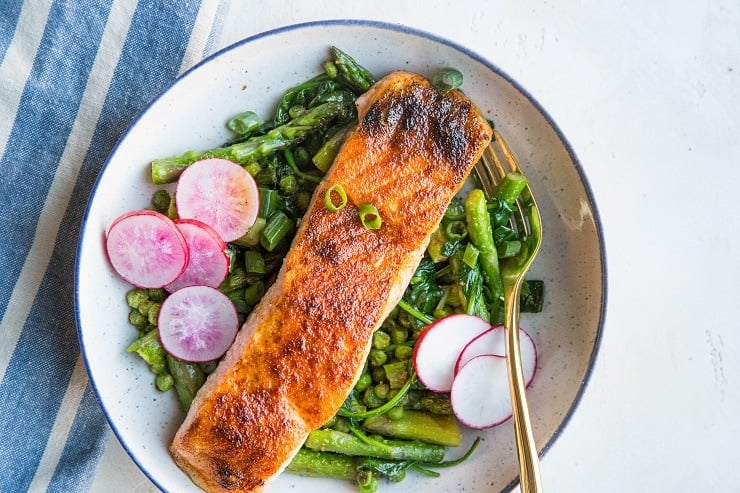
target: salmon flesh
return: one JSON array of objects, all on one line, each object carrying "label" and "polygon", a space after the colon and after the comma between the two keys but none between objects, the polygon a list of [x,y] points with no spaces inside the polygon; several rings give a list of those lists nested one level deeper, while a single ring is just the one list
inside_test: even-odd
[{"label": "salmon flesh", "polygon": [[[244,324],[230,350],[196,396],[170,448],[176,463],[204,490],[214,492],[259,492],[285,468],[311,431],[320,427],[335,415],[361,374],[374,332],[399,301],[451,199],[457,193],[490,140],[493,131],[477,109],[459,90],[442,93],[423,77],[409,72],[392,72],[357,100],[359,123],[350,134],[322,182],[318,186],[276,280]],[[327,209],[324,200],[326,190],[339,183],[349,197],[346,206],[334,213]],[[376,205],[383,222],[378,230],[367,229],[360,221],[358,210],[362,204]]]}]

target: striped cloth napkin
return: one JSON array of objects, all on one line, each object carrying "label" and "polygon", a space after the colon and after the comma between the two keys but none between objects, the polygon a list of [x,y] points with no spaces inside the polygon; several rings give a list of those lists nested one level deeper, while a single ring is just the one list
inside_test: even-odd
[{"label": "striped cloth napkin", "polygon": [[77,339],[73,293],[75,258],[80,225],[94,181],[113,145],[139,112],[179,74],[212,52],[226,3],[218,0],[159,1],[135,0],[21,0],[0,2],[0,438],[0,493],[32,491],[88,491],[110,432],[88,380]]}]

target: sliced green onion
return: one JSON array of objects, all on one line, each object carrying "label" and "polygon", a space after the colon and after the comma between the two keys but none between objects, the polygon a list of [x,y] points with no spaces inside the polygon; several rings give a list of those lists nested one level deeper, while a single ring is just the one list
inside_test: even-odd
[{"label": "sliced green onion", "polygon": [[467,226],[465,222],[461,220],[455,220],[451,221],[445,225],[444,229],[446,237],[450,240],[461,240],[465,238],[468,234],[467,230]]},{"label": "sliced green onion", "polygon": [[463,76],[461,72],[455,69],[447,68],[448,69],[443,69],[436,73],[433,79],[433,85],[442,92],[447,92],[451,90],[459,88],[463,82]]},{"label": "sliced green onion", "polygon": [[476,265],[480,252],[476,247],[471,244],[473,243],[467,243],[464,251],[462,260],[468,267],[472,268]]},{"label": "sliced green onion", "polygon": [[243,299],[247,306],[251,307],[257,304],[265,293],[266,289],[265,284],[261,281],[256,281],[258,282],[248,285],[244,291]]},{"label": "sliced green onion", "polygon": [[527,177],[519,173],[515,173],[511,172],[506,174],[502,180],[498,185],[494,193],[496,198],[513,205],[514,203],[528,183]]},{"label": "sliced green onion", "polygon": [[244,265],[246,273],[265,274],[266,270],[264,258],[260,252],[252,250],[244,251],[243,259],[244,257]]},{"label": "sliced green onion", "polygon": [[263,231],[267,223],[265,218],[260,216],[255,221],[255,222],[245,235],[233,242],[235,245],[243,247],[252,247],[258,245]]},{"label": "sliced green onion", "polygon": [[264,121],[259,115],[252,111],[246,111],[229,119],[226,124],[227,128],[240,136],[248,136],[256,131],[263,125]]},{"label": "sliced green onion", "polygon": [[279,203],[279,195],[276,190],[269,188],[259,187],[259,210],[258,217],[264,218],[268,218],[277,210]]},{"label": "sliced green onion", "polygon": [[509,240],[507,241],[503,241],[501,244],[497,245],[497,249],[498,255],[500,259],[512,257],[516,255],[521,251],[522,247],[522,242],[518,240]]},{"label": "sliced green onion", "polygon": [[376,230],[380,228],[382,224],[382,219],[377,208],[374,205],[365,203],[361,205],[359,209],[360,220],[365,228],[373,230]]},{"label": "sliced green onion", "polygon": [[[336,212],[346,206],[347,202],[347,195],[344,189],[341,184],[337,183],[328,188],[325,194],[325,205],[327,209],[331,212]],[[336,193],[339,197],[339,204],[336,204],[333,195]]]},{"label": "sliced green onion", "polygon": [[272,251],[280,244],[283,239],[294,231],[295,225],[293,221],[285,214],[281,211],[277,211],[269,219],[262,233],[260,240],[260,244],[268,251]]}]

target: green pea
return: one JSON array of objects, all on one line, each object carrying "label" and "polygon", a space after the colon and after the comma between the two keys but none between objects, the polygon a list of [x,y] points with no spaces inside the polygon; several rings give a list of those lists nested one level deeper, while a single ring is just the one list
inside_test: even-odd
[{"label": "green pea", "polygon": [[131,290],[127,292],[126,296],[126,300],[129,307],[134,308],[138,308],[139,304],[144,301],[148,300],[148,293],[146,289],[141,289],[137,288]]},{"label": "green pea", "polygon": [[140,313],[145,316],[149,316],[148,315],[149,310],[155,303],[147,298],[142,300],[138,303],[137,308]]},{"label": "green pea", "polygon": [[375,393],[374,388],[367,388],[363,394],[362,402],[369,408],[376,408],[384,404],[386,402],[382,399],[378,398]]},{"label": "green pea", "polygon": [[376,396],[380,399],[387,400],[389,394],[390,388],[388,384],[384,382],[379,384],[374,387],[374,392]]},{"label": "green pea", "polygon": [[155,192],[152,196],[151,200],[151,204],[155,210],[161,213],[165,213],[169,209],[170,205],[171,198],[169,194],[166,190],[161,189]]},{"label": "green pea", "polygon": [[174,387],[174,379],[172,375],[166,372],[162,372],[157,375],[155,383],[159,391],[165,392],[169,390]]},{"label": "green pea", "polygon": [[406,341],[408,337],[408,331],[405,327],[396,326],[391,329],[390,337],[393,344],[400,344]]},{"label": "green pea", "polygon": [[391,340],[391,336],[386,332],[378,330],[373,335],[373,339],[372,344],[375,349],[385,349],[390,344]]},{"label": "green pea", "polygon": [[285,175],[280,179],[279,186],[282,191],[287,194],[292,194],[296,191],[297,187],[297,180],[294,174]]},{"label": "green pea", "polygon": [[152,325],[157,325],[158,320],[158,316],[161,308],[161,303],[152,303],[147,313],[147,318],[148,322]]},{"label": "green pea", "polygon": [[378,367],[373,369],[371,373],[373,382],[378,383],[383,382],[386,378],[386,374],[385,369],[381,366]]},{"label": "green pea", "polygon": [[140,313],[136,308],[132,308],[130,312],[128,317],[129,323],[138,329],[142,329],[146,326],[148,322],[146,317]]},{"label": "green pea", "polygon": [[402,361],[410,358],[413,354],[413,347],[404,345],[399,345],[395,350],[394,355],[397,359]]},{"label": "green pea", "polygon": [[388,356],[385,352],[379,349],[372,349],[369,355],[369,359],[370,365],[374,367],[378,367],[386,363]]},{"label": "green pea", "polygon": [[362,373],[355,386],[355,389],[360,392],[362,392],[368,388],[373,382],[372,377],[369,373]]},{"label": "green pea", "polygon": [[167,297],[167,293],[165,289],[161,288],[151,288],[147,290],[149,299],[154,302],[160,303],[164,301]]}]

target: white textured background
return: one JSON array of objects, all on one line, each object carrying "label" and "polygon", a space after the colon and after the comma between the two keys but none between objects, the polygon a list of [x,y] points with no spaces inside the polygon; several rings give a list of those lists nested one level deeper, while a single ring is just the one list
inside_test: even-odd
[{"label": "white textured background", "polygon": [[[358,18],[400,23],[444,37],[475,51],[500,67],[533,95],[562,129],[577,154],[592,187],[604,227],[609,275],[608,311],[600,353],[588,388],[570,423],[542,460],[542,473],[547,492],[740,492],[737,444],[740,439],[740,328],[737,317],[740,270],[740,222],[735,189],[740,180],[740,1],[720,1],[490,1],[300,1],[262,2],[233,0],[218,46],[225,46],[240,39],[282,25],[329,18]],[[113,438],[96,476],[95,490],[154,491]]]}]

